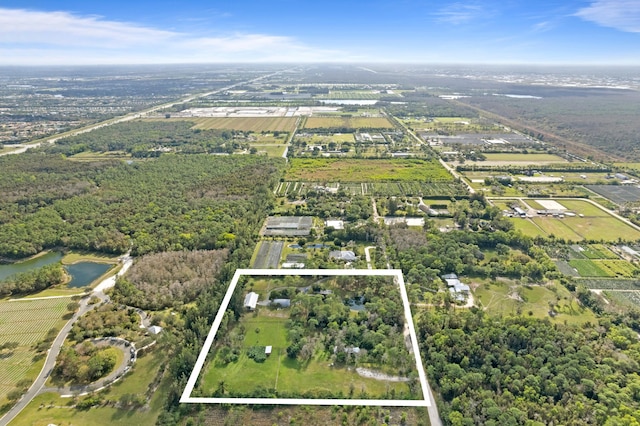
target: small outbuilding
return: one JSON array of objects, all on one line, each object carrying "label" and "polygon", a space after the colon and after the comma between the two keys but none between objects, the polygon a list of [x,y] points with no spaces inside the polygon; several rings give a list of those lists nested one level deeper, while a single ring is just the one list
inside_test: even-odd
[{"label": "small outbuilding", "polygon": [[265,355],[268,356],[272,353],[272,346],[266,346],[265,349]]},{"label": "small outbuilding", "polygon": [[291,300],[289,299],[274,299],[271,303],[272,307],[273,306],[284,308],[289,308],[291,305]]},{"label": "small outbuilding", "polygon": [[148,330],[150,333],[156,335],[163,331],[162,327],[154,325],[153,325],[149,327]]},{"label": "small outbuilding", "polygon": [[259,298],[258,294],[254,292],[250,292],[245,296],[244,303],[244,307],[249,310],[255,310]]}]

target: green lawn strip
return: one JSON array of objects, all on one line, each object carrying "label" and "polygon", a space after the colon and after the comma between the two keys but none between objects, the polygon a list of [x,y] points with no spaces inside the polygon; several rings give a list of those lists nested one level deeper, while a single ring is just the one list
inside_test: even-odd
[{"label": "green lawn strip", "polygon": [[549,235],[554,235],[555,237],[571,241],[581,241],[583,238],[572,229],[564,223],[564,219],[561,219],[549,217],[536,217],[531,220],[536,224],[545,232]]},{"label": "green lawn strip", "polygon": [[112,400],[120,398],[123,394],[133,394],[140,395],[145,393],[150,385],[156,377],[160,369],[166,361],[166,359],[161,351],[156,350],[138,358],[133,365],[132,370],[128,373],[119,381],[108,388],[107,392],[108,398]]},{"label": "green lawn strip", "polygon": [[599,267],[594,261],[587,259],[573,259],[569,261],[570,265],[576,269],[581,276],[586,277],[611,277],[615,276],[606,271]]},{"label": "green lawn strip", "polygon": [[511,220],[517,230],[521,231],[524,235],[532,237],[541,236],[546,238],[547,234],[540,226],[530,219],[518,218],[512,218]]},{"label": "green lawn strip", "polygon": [[607,212],[592,204],[586,201],[576,200],[555,199],[558,202],[568,209],[578,214],[583,214],[584,216],[599,217],[608,217],[610,216]]},{"label": "green lawn strip", "polygon": [[61,261],[63,265],[68,265],[80,262],[112,263],[118,263],[118,256],[111,256],[92,252],[88,252],[70,251],[64,255]]}]

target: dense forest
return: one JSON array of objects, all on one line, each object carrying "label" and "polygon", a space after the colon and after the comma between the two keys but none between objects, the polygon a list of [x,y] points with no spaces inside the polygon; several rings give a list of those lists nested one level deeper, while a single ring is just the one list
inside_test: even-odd
[{"label": "dense forest", "polygon": [[224,130],[209,130],[193,129],[194,123],[188,121],[168,120],[166,121],[133,121],[120,123],[61,139],[53,146],[47,148],[47,152],[71,155],[86,151],[101,152],[110,152],[117,151],[129,153],[134,157],[158,157],[165,151],[170,150],[188,154],[199,153],[230,153],[244,146],[234,138],[235,132]]},{"label": "dense forest", "polygon": [[110,253],[123,253],[130,249],[134,255],[163,251],[228,248],[252,236],[251,231],[261,223],[272,202],[269,188],[273,187],[283,164],[283,160],[252,156],[242,156],[226,158],[204,155],[181,156],[167,155],[152,161],[126,163],[119,161],[92,163],[78,163],[65,160],[58,155],[35,152],[0,160],[3,177],[0,189],[0,257],[19,258],[35,254],[47,248],[62,247]]},{"label": "dense forest", "polygon": [[480,310],[473,309],[469,311],[422,311],[417,320],[418,337],[431,384],[442,397],[440,413],[444,423],[448,425],[540,425],[547,424],[586,425],[590,424],[629,425],[637,424],[640,413],[640,377],[637,373],[640,365],[640,344],[634,331],[603,318],[596,324],[587,323],[582,327],[554,324],[549,321],[522,317],[491,317]]},{"label": "dense forest", "polygon": [[502,96],[475,96],[464,100],[465,102],[539,130],[551,132],[569,139],[589,145],[616,156],[633,160],[640,158],[639,142],[640,125],[637,118],[640,113],[640,98],[637,92],[629,90],[548,88],[544,89],[527,87],[527,95],[540,95],[542,99],[521,99]]},{"label": "dense forest", "polygon": [[116,302],[139,307],[145,309],[158,310],[192,301],[203,288],[217,284],[217,276],[228,256],[228,249],[220,250],[204,250],[169,252],[148,254],[137,259],[125,277],[121,277],[117,280],[113,298]]}]

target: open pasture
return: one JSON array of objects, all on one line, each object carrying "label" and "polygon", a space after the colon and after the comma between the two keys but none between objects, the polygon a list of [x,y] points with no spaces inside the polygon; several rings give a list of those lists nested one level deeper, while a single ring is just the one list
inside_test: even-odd
[{"label": "open pasture", "polygon": [[286,181],[328,182],[382,182],[419,181],[452,182],[452,176],[436,161],[417,159],[373,159],[369,160],[355,159],[319,159],[295,158],[290,160],[290,166],[286,173]]},{"label": "open pasture", "polygon": [[19,344],[15,349],[0,351],[0,406],[6,399],[7,393],[15,389],[17,383],[24,379],[32,379],[40,371],[33,371],[34,364],[33,357],[36,353],[32,347],[44,339],[50,329],[60,329],[65,322],[62,318],[67,311],[67,306],[71,300],[70,296],[60,298],[35,300],[5,301],[0,302],[0,345],[12,342]]},{"label": "open pasture", "polygon": [[[554,322],[582,323],[594,320],[595,316],[588,308],[584,308],[567,289],[558,284],[552,284],[545,286],[526,286],[510,281],[494,281],[481,284],[474,292],[475,297],[479,305],[488,313],[494,315],[515,315],[532,316],[538,318],[547,318]],[[550,305],[554,305],[555,317],[549,315]]]},{"label": "open pasture", "polygon": [[394,125],[385,117],[357,117],[335,116],[333,117],[308,117],[304,125],[304,129],[348,129],[352,130],[361,129],[394,129]]},{"label": "open pasture", "polygon": [[634,241],[640,239],[640,231],[612,216],[607,212],[592,204],[587,201],[559,199],[557,201],[570,211],[584,216],[558,218],[549,216],[538,216],[530,219],[538,228],[519,223],[525,219],[516,218],[512,219],[516,227],[528,236],[552,236],[570,241],[594,240],[599,241],[616,241],[620,239],[624,241]]},{"label": "open pasture", "polygon": [[213,118],[191,118],[188,120],[196,123],[194,128],[203,130],[216,129],[221,129],[256,132],[272,132],[276,131],[285,132],[294,132],[298,118],[294,117],[215,117]]},{"label": "open pasture", "polygon": [[236,362],[225,364],[219,361],[215,354],[202,378],[201,393],[207,395],[214,394],[222,380],[230,393],[249,393],[260,387],[284,392],[301,394],[306,392],[330,394],[341,393],[348,396],[352,387],[357,393],[365,391],[369,398],[382,398],[391,388],[399,393],[407,390],[407,384],[398,382],[387,382],[359,376],[353,369],[330,367],[331,361],[324,352],[317,353],[312,359],[304,363],[288,357],[286,351],[288,344],[286,323],[288,318],[274,317],[261,314],[257,316],[246,315],[241,322],[246,330],[242,346],[247,349],[253,346],[272,346],[272,353],[263,363],[257,363],[248,357],[245,349]]}]

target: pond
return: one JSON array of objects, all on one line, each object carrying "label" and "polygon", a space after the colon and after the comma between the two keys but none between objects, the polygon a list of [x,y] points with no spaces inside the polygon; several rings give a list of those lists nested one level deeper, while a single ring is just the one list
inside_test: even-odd
[{"label": "pond", "polygon": [[[91,262],[80,262],[70,265],[65,265],[64,268],[71,277],[68,287],[75,288],[84,287],[89,285],[95,280],[101,276],[110,269],[114,265],[110,264]],[[51,251],[35,258],[20,262],[0,265],[0,282],[12,275],[29,271],[43,267],[61,261],[63,253]]]},{"label": "pond", "polygon": [[0,265],[0,281],[1,281],[14,274],[25,272],[58,262],[63,258],[63,254],[59,252],[48,252],[45,254],[26,261]]},{"label": "pond", "polygon": [[74,264],[65,266],[65,268],[72,278],[68,285],[71,288],[76,288],[88,286],[95,280],[101,276],[110,269],[114,265],[110,264],[91,262],[79,262]]}]

